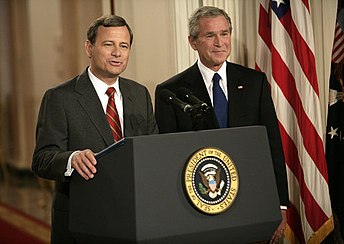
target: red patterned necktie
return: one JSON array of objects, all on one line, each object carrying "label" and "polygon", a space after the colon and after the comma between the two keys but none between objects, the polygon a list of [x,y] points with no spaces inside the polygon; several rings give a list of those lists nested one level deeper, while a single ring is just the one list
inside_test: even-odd
[{"label": "red patterned necktie", "polygon": [[113,136],[115,141],[121,140],[122,136],[121,126],[118,113],[116,108],[114,96],[115,92],[115,88],[111,87],[109,87],[106,92],[106,93],[109,97],[107,106],[106,111],[106,116],[112,131]]}]

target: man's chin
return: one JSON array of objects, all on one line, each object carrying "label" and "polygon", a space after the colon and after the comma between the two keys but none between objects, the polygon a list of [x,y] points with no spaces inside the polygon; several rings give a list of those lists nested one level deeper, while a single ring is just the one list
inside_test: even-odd
[{"label": "man's chin", "polygon": [[121,66],[120,68],[112,68],[108,70],[108,75],[111,76],[116,77],[120,75],[125,69],[124,70]]},{"label": "man's chin", "polygon": [[227,59],[227,57],[225,56],[220,56],[222,57],[218,57],[214,59],[213,60],[214,65],[219,66],[217,65],[222,65]]},{"label": "man's chin", "polygon": [[220,68],[222,65],[226,60],[227,59],[220,59],[222,60],[217,60],[217,61],[213,63],[213,67],[215,67]]}]

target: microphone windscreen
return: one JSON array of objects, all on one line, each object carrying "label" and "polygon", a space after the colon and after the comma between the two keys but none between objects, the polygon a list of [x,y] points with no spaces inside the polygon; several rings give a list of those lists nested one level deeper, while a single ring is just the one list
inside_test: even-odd
[{"label": "microphone windscreen", "polygon": [[177,92],[177,96],[182,99],[184,100],[186,97],[190,96],[190,94],[192,94],[189,90],[183,87],[182,87],[178,89]]},{"label": "microphone windscreen", "polygon": [[162,89],[160,92],[159,97],[163,100],[168,103],[169,102],[174,98],[177,96],[174,93],[167,89]]},{"label": "microphone windscreen", "polygon": [[193,94],[191,91],[184,87],[180,87],[177,91],[177,96],[182,100],[186,102],[191,104],[192,105],[198,105],[202,104],[204,106],[203,104],[207,105],[202,101],[195,96]]}]

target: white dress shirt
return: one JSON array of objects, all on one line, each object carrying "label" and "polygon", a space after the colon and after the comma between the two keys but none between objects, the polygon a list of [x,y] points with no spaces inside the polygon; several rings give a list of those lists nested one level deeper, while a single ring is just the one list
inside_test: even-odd
[{"label": "white dress shirt", "polygon": [[221,79],[219,83],[221,88],[223,91],[225,95],[227,100],[228,100],[228,96],[227,79],[226,69],[227,67],[227,62],[225,61],[222,65],[220,69],[216,72],[215,72],[207,67],[199,60],[198,60],[197,64],[199,68],[209,95],[212,103],[213,105],[213,84],[212,80],[215,73],[218,73],[221,77]]}]

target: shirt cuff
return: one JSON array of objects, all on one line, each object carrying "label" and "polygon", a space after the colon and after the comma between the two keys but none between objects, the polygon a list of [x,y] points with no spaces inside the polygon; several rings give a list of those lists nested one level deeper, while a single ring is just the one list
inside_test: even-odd
[{"label": "shirt cuff", "polygon": [[283,210],[287,210],[287,206],[280,206],[280,209]]},{"label": "shirt cuff", "polygon": [[67,176],[71,176],[74,170],[71,165],[71,163],[72,157],[73,157],[75,153],[79,152],[80,151],[76,151],[74,152],[69,156],[67,164],[65,174],[64,172],[64,176],[69,177]]}]

